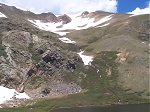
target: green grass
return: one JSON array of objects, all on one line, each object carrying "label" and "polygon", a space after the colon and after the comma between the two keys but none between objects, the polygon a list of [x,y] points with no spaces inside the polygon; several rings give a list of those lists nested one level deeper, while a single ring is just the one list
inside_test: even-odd
[{"label": "green grass", "polygon": [[2,34],[0,32],[0,56],[8,57],[7,56],[7,55],[5,51],[5,47],[3,45],[2,47],[2,42],[1,37],[2,39]]},{"label": "green grass", "polygon": [[[149,100],[140,98],[141,93],[140,95],[138,92],[129,93],[127,92],[131,90],[129,88],[128,90],[122,89],[122,88],[117,82],[118,73],[118,69],[117,69],[119,65],[116,61],[117,56],[116,55],[117,52],[115,51],[107,52],[109,51],[106,51],[99,53],[93,62],[93,65],[95,65],[95,67],[91,67],[87,69],[82,68],[81,66],[76,70],[81,71],[86,74],[87,74],[87,77],[86,78],[82,78],[82,82],[79,84],[81,85],[83,89],[88,90],[87,92],[80,93],[78,94],[70,95],[67,97],[61,99],[53,100],[54,104],[61,106],[67,106],[90,105],[105,105],[118,103],[119,99],[122,104],[131,103],[136,103],[149,102],[147,101]],[[69,82],[72,79],[77,80],[78,76],[82,77],[81,76],[80,74],[76,75],[71,75],[67,74],[65,79]],[[111,76],[107,76],[106,70],[108,67],[112,67],[112,74]],[[101,71],[98,73],[96,72],[98,68]],[[100,79],[100,75],[102,76]]]},{"label": "green grass", "polygon": [[[148,42],[150,36],[149,36],[148,32],[149,26],[148,21],[149,23],[149,15],[138,15],[140,16],[135,16],[130,18],[126,18],[125,20],[124,16],[119,22],[113,23],[108,27],[100,28],[91,28],[83,30],[77,31],[73,31],[70,33],[66,35],[73,40],[77,41],[78,45],[81,46],[85,46],[83,49],[89,54],[93,55],[95,56],[102,51],[117,51],[120,49],[126,49],[126,51],[130,53],[129,54],[125,63],[119,65],[118,70],[118,76],[119,76],[116,81],[121,85],[122,85],[124,89],[130,88],[132,92],[138,92],[145,91],[144,95],[147,96],[146,93],[149,92],[149,86],[148,88],[149,82],[149,72],[148,67],[149,69],[148,59],[149,55]],[[106,63],[101,60],[102,61],[96,61],[100,63],[98,65],[102,72],[106,71],[105,70],[106,66],[99,66],[99,65],[104,64]],[[142,43],[144,40],[145,44]],[[110,67],[111,69],[111,65],[109,65]]]},{"label": "green grass", "polygon": [[53,106],[49,100],[43,100],[45,99],[38,101],[34,104],[30,106],[15,108],[10,108],[4,109],[0,109],[0,112],[47,112],[52,109],[55,108],[54,105]]},{"label": "green grass", "polygon": [[0,46],[0,56],[8,57],[7,56],[7,55],[5,51],[5,47],[1,45]]},{"label": "green grass", "polygon": [[78,52],[79,50],[78,46],[77,46],[74,44],[68,44],[67,48],[69,51]]}]

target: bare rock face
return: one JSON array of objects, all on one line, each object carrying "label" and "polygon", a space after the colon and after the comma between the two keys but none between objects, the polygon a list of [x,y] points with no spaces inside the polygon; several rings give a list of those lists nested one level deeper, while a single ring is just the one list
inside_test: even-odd
[{"label": "bare rock face", "polygon": [[13,31],[11,31],[7,32],[6,36],[3,37],[3,40],[5,43],[9,43],[10,46],[13,47],[21,49],[25,49],[30,46],[28,45],[32,42],[32,38],[29,32],[15,30]]},{"label": "bare rock face", "polygon": [[13,66],[8,64],[8,62],[5,62],[1,60],[1,57],[0,60],[0,77],[1,81],[0,79],[0,85],[9,87],[10,88],[17,88],[17,84],[18,85],[21,83],[22,79],[21,75],[22,75],[21,71],[20,71],[16,68]]},{"label": "bare rock face", "polygon": [[14,30],[16,31],[11,31],[6,34],[7,35],[3,37],[3,42],[2,42],[5,47],[6,45],[6,52],[8,57],[7,58],[8,60],[12,65],[13,66],[20,69],[22,72],[26,72],[26,70],[28,70],[32,64],[31,56],[33,56],[29,53],[28,48],[29,48],[31,43],[32,43],[32,38],[30,34],[30,33],[22,31]]},{"label": "bare rock face", "polygon": [[123,64],[127,59],[127,58],[129,54],[129,52],[125,49],[119,49],[118,52],[120,53],[117,54],[119,63]]},{"label": "bare rock face", "polygon": [[72,19],[67,15],[65,14],[63,15],[58,17],[58,20],[64,24],[66,24],[70,22],[71,22]]},{"label": "bare rock face", "polygon": [[[62,80],[63,83],[63,79],[64,78],[60,78],[64,71],[74,71],[76,68],[77,63],[82,63],[82,61],[79,56],[78,57],[76,53],[69,52],[66,50],[64,50],[60,47],[62,43],[60,44],[61,41],[56,40],[51,37],[51,35],[49,36],[50,35],[44,36],[47,34],[41,35],[43,34],[36,35],[35,33],[31,34],[31,32],[19,30],[13,30],[9,31],[6,31],[2,33],[2,44],[5,48],[5,51],[7,55],[7,57],[0,57],[0,79],[1,77],[0,85],[2,85],[9,88],[13,88],[17,90],[17,91],[21,93],[27,90],[29,90],[35,88],[39,88],[45,84],[46,83],[52,83],[49,85],[54,85],[57,81]],[[69,85],[64,83],[65,88],[67,88],[62,90],[66,92],[65,94],[75,93],[75,90],[72,92],[67,92],[68,91],[70,91],[66,89],[72,88],[71,90],[74,88]],[[49,89],[45,89],[47,90],[43,90],[42,94],[47,94],[49,93]],[[54,78],[52,78],[50,77],[55,77],[53,83],[49,81]],[[41,82],[36,82],[36,81],[37,76]],[[40,90],[39,92],[38,90],[37,95],[41,94]],[[56,91],[53,91],[54,95]],[[60,87],[55,87],[60,89]]]},{"label": "bare rock face", "polygon": [[50,13],[44,13],[37,15],[37,19],[40,20],[42,20],[44,22],[58,22],[58,20],[56,16],[52,13],[48,12]]},{"label": "bare rock face", "polygon": [[41,94],[45,96],[52,95],[64,95],[77,93],[81,92],[81,87],[75,83],[72,82],[68,84],[64,83],[58,83],[54,84],[50,87],[44,87],[41,92]]},{"label": "bare rock face", "polygon": [[88,11],[84,11],[81,15],[81,17],[83,17],[84,18],[85,16],[86,18],[89,13]]},{"label": "bare rock face", "polygon": [[[78,64],[83,64],[81,58],[74,52],[68,50],[69,46],[58,39],[59,35],[50,32],[42,31],[28,23],[27,19],[39,20],[43,22],[61,22],[64,24],[71,22],[71,18],[67,15],[64,15],[57,17],[52,13],[35,14],[29,11],[23,11],[11,6],[2,5],[0,8],[1,11],[9,17],[5,19],[0,19],[0,50],[2,49],[6,54],[5,56],[0,52],[0,85],[10,88],[16,89],[20,93],[28,91],[27,94],[33,90],[33,94],[41,95],[41,94],[45,96],[49,95],[62,94],[70,94],[80,92],[81,89],[79,85],[75,83],[65,82],[64,77],[65,73],[74,74],[76,71]],[[47,89],[45,85],[50,85]],[[44,87],[42,91],[39,88]],[[35,88],[39,91],[34,91]]]},{"label": "bare rock face", "polygon": [[[18,84],[19,86],[26,78],[26,74],[28,70],[29,70],[32,65],[31,53],[28,50],[29,46],[30,48],[30,44],[32,41],[32,37],[29,32],[15,30],[13,31],[5,32],[3,37],[2,38],[2,43],[4,47],[5,45],[5,51],[7,55],[6,60],[7,61],[1,61],[1,65],[0,63],[1,68],[0,70],[2,79],[1,82],[3,84],[8,87],[13,88],[18,88]],[[25,90],[21,87],[19,87],[19,92],[23,92]]]},{"label": "bare rock face", "polygon": [[51,12],[38,14],[34,14],[33,12],[20,10],[13,6],[9,6],[2,4],[1,5],[0,9],[2,13],[11,13],[12,15],[15,14],[13,15],[18,15],[18,16],[14,16],[13,18],[18,19],[19,16],[19,20],[20,19],[25,19],[23,18],[31,19],[40,20],[44,22],[58,22],[58,20],[56,16],[52,13]]},{"label": "bare rock face", "polygon": [[25,87],[24,83],[22,83],[18,86],[17,90],[19,93],[23,93],[25,88]]}]

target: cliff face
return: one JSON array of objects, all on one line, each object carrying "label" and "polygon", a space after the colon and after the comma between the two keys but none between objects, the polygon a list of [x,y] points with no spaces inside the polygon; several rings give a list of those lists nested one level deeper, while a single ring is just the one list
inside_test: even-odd
[{"label": "cliff face", "polygon": [[[1,79],[0,81],[0,85],[10,88],[13,88],[20,92],[28,91],[31,96],[33,95],[33,98],[35,93],[40,97],[42,94],[43,89],[48,87],[47,86],[51,89],[53,85],[62,84],[64,84],[64,88],[70,88],[69,83],[65,83],[62,77],[64,73],[63,72],[65,71],[72,72],[76,70],[77,63],[82,65],[82,59],[75,53],[71,51],[68,51],[68,45],[62,42],[58,39],[59,35],[49,32],[41,31],[24,22],[20,23],[14,21],[10,18],[0,18],[1,23],[0,26],[0,32],[1,36],[0,38],[1,42],[0,51],[0,75]],[[81,87],[76,84],[73,85],[78,87],[78,89],[74,90],[68,89],[66,93],[64,91],[64,94],[66,94],[72,93],[80,91]],[[32,94],[31,95],[29,91],[33,91],[31,90],[39,88],[38,92],[31,92]],[[52,94],[63,94],[62,92],[60,93],[60,91],[56,91]],[[58,89],[56,88],[60,86],[56,86],[52,88]],[[49,84],[51,88],[48,86]]]}]

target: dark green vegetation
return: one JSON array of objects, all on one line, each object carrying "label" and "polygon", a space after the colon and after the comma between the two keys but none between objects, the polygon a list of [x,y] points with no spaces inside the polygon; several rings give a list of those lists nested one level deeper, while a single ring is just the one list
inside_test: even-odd
[{"label": "dark green vegetation", "polygon": [[5,48],[2,44],[2,39],[1,41],[2,36],[0,32],[0,56],[8,57],[7,56],[7,55],[5,51]]},{"label": "dark green vegetation", "polygon": [[2,56],[6,57],[7,55],[5,51],[5,47],[1,45],[0,46],[0,56]]}]

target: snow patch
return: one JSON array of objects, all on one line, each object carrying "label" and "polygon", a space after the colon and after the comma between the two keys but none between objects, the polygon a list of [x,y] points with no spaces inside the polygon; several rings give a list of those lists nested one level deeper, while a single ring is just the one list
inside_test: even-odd
[{"label": "snow patch", "polygon": [[63,38],[59,38],[62,42],[67,43],[76,43],[76,42],[71,40],[66,37],[61,37]]},{"label": "snow patch", "polygon": [[0,12],[0,17],[8,18],[4,15],[4,14]]},{"label": "snow patch", "polygon": [[96,21],[95,26],[99,25],[108,21],[112,19],[112,16],[113,14],[110,15],[105,17],[101,19],[97,22]]},{"label": "snow patch", "polygon": [[130,17],[139,16],[137,15],[131,14],[133,15],[128,16]]},{"label": "snow patch", "polygon": [[77,53],[82,59],[84,63],[84,65],[91,65],[91,63],[93,60],[93,56],[91,56],[83,55],[84,51],[80,51],[82,52]]},{"label": "snow patch", "polygon": [[40,21],[41,20],[29,20],[28,18],[28,21],[32,23],[37,27],[40,29],[48,31],[52,31],[53,32],[58,31],[56,30],[60,28],[57,28],[62,25],[62,22],[56,23],[52,22],[54,23],[49,22],[45,23]]},{"label": "snow patch", "polygon": [[99,71],[101,70],[97,69],[97,73],[99,73]]},{"label": "snow patch", "polygon": [[24,99],[29,99],[30,97],[25,93],[18,93],[15,89],[11,89],[1,86],[0,87],[0,104],[5,103],[7,101],[13,100],[13,98]]},{"label": "snow patch", "polygon": [[100,27],[104,27],[109,25],[111,23],[106,23],[106,24],[99,26],[97,26],[97,28]]},{"label": "snow patch", "polygon": [[95,22],[95,18],[83,18],[79,16],[75,15],[76,16],[70,16],[72,20],[69,24],[64,25],[63,28],[68,29],[72,29],[79,30],[86,29],[92,27],[94,27],[108,21],[113,18],[112,17],[113,14],[110,15],[106,16],[99,20]]},{"label": "snow patch", "polygon": [[[56,23],[52,22],[49,22],[45,23],[39,20],[27,20],[30,22],[34,24],[34,26],[38,27],[38,28],[43,30],[50,31],[54,32],[58,34],[65,35],[60,33],[63,33],[60,31],[69,30],[79,30],[86,29],[92,27],[94,27],[101,24],[106,22],[110,20],[111,18],[112,20],[112,16],[113,14],[110,15],[106,16],[101,19],[97,21],[95,21],[95,18],[82,18],[82,17],[78,15],[79,16],[75,15],[68,15],[71,17],[72,21],[70,23],[64,24],[61,22]],[[107,23],[105,26],[108,25]],[[68,33],[67,31],[66,33]]]},{"label": "snow patch", "polygon": [[61,35],[59,36],[64,36],[68,33],[70,32],[62,32],[56,31],[58,32],[53,32],[55,33]]}]

